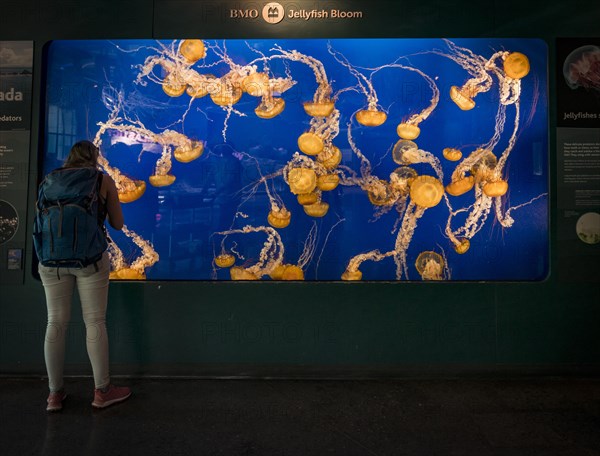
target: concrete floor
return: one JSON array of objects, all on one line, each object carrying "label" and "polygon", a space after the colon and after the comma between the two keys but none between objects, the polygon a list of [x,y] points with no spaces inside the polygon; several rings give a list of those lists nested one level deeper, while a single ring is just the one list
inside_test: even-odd
[{"label": "concrete floor", "polygon": [[1,378],[0,383],[0,454],[5,456],[38,455],[128,455],[282,455],[344,455],[472,455],[583,456],[600,455],[600,380],[587,378],[479,379],[436,379],[317,381],[313,380],[163,380],[143,379],[115,381],[132,387],[134,394],[127,402],[99,411],[91,409],[91,379],[67,379],[68,396],[62,413],[49,414],[45,412],[46,386],[45,380]]}]

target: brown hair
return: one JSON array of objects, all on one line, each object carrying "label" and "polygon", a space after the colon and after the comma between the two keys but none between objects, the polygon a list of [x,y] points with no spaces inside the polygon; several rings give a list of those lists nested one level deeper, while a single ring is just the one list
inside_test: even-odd
[{"label": "brown hair", "polygon": [[86,140],[82,140],[73,145],[67,158],[64,163],[64,167],[96,167],[100,150],[91,142]]}]

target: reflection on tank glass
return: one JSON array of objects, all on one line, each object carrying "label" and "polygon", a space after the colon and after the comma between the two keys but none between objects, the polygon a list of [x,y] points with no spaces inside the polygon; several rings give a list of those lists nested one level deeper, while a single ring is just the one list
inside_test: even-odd
[{"label": "reflection on tank glass", "polygon": [[482,39],[450,40],[419,39],[257,40],[185,40],[169,41],[53,41],[48,50],[44,171],[59,167],[73,141],[90,137],[101,149],[100,167],[116,181],[127,224],[123,232],[110,232],[113,279],[196,280],[540,280],[548,269],[546,46],[542,41]]}]

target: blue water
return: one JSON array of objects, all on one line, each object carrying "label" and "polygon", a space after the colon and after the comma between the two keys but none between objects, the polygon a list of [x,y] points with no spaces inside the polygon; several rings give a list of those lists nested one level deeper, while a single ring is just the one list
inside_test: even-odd
[{"label": "blue water", "polygon": [[[287,104],[282,114],[268,121],[253,115],[259,99],[245,94],[234,108],[245,116],[232,114],[227,123],[226,140],[223,133],[227,113],[206,97],[194,101],[183,122],[179,122],[189,106],[190,98],[185,94],[177,99],[167,96],[158,83],[135,84],[140,65],[160,47],[156,41],[53,41],[46,49],[46,115],[44,171],[59,167],[73,141],[94,138],[98,123],[108,120],[106,94],[122,93],[129,119],[137,119],[155,134],[170,128],[205,143],[205,151],[201,158],[187,164],[174,161],[171,172],[178,179],[171,187],[155,188],[150,185],[141,199],[123,205],[127,226],[153,244],[161,260],[146,271],[149,280],[229,280],[228,270],[213,270],[212,257],[219,252],[222,237],[213,233],[249,225],[265,225],[270,203],[262,185],[250,199],[242,190],[261,176],[270,174],[282,168],[297,149],[297,137],[310,127],[301,102],[310,100],[317,86],[312,71],[303,63],[275,60],[269,65],[272,75],[283,78],[288,70],[297,84],[282,96]],[[421,126],[418,147],[439,157],[447,184],[456,164],[441,157],[443,147],[459,147],[465,155],[492,138],[498,104],[498,84],[476,98],[476,109],[461,112],[447,95],[451,85],[461,85],[471,76],[455,62],[429,51],[449,51],[442,39],[307,39],[303,40],[244,40],[207,41],[224,49],[235,63],[244,64],[258,57],[256,50],[271,56],[274,44],[312,56],[323,62],[334,92],[357,85],[356,79],[327,50],[328,43],[356,67],[375,68],[407,55],[399,64],[416,67],[434,79],[442,94],[437,109]],[[420,251],[433,250],[446,256],[452,280],[542,280],[548,272],[548,196],[511,213],[516,223],[506,230],[490,214],[465,255],[455,253],[444,233],[449,210],[444,202],[426,212],[419,222],[408,251],[408,280],[421,280],[413,264]],[[356,187],[341,187],[322,195],[331,208],[323,219],[308,218],[280,176],[268,182],[292,213],[292,224],[279,232],[285,244],[285,263],[297,263],[311,227],[316,223],[318,236],[315,254],[305,270],[306,280],[338,280],[352,256],[372,250],[392,251],[397,236],[392,231],[399,215],[394,209],[378,219],[364,191]],[[456,44],[488,58],[497,50],[519,51],[529,56],[531,71],[522,82],[520,131],[505,170],[511,188],[503,200],[505,208],[516,206],[548,192],[547,49],[544,41],[527,39],[455,39]],[[385,180],[398,165],[392,160],[391,148],[398,139],[395,125],[428,106],[432,93],[422,77],[416,73],[392,67],[378,72],[373,80],[380,104],[389,114],[386,124],[373,128],[352,124],[353,141],[374,166],[373,174]],[[111,144],[105,134],[101,150],[111,163],[131,178],[148,180],[160,155],[142,151],[142,145]],[[340,133],[333,143],[344,152],[342,164],[359,172],[360,161],[353,155],[347,140],[347,125],[353,112],[366,107],[365,96],[355,91],[343,91],[335,105],[341,112]],[[262,234],[230,235],[225,241],[245,258],[236,262],[250,266],[256,262],[266,235]],[[391,257],[379,262],[362,263],[363,280],[396,280],[396,267]],[[210,48],[204,61],[193,65],[197,71],[222,76],[230,70],[223,62],[204,69],[219,59]],[[111,236],[131,261],[140,253],[135,245],[121,233],[111,232]],[[507,106],[506,127],[495,152],[498,157],[508,144],[515,113],[514,106]],[[451,200],[454,210],[473,204],[473,192]],[[419,174],[434,174],[429,165],[413,165]],[[455,230],[465,221],[458,215],[452,224]],[[239,210],[248,218],[234,217]],[[248,154],[242,160],[236,152]]]}]

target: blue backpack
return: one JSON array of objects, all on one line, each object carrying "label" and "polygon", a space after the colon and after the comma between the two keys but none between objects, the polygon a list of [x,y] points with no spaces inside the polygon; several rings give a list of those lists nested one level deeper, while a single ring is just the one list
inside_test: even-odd
[{"label": "blue backpack", "polygon": [[100,210],[99,192],[103,174],[95,168],[59,168],[48,174],[39,186],[33,232],[34,247],[41,265],[52,267],[67,267],[82,268],[95,263],[101,258],[108,245],[104,222],[104,211]]}]

